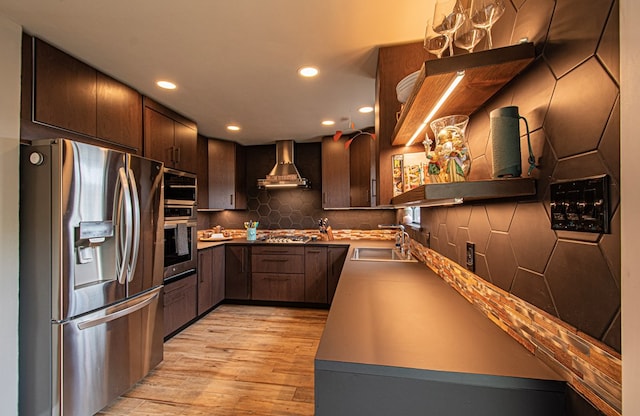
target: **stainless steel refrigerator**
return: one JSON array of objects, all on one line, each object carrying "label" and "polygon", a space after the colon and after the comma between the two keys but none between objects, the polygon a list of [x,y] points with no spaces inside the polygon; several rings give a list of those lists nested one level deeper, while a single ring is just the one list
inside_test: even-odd
[{"label": "stainless steel refrigerator", "polygon": [[21,149],[19,331],[19,409],[21,415],[93,415],[142,378],[163,359],[163,312],[162,308],[163,274],[163,163],[120,152],[64,139],[37,141]]}]

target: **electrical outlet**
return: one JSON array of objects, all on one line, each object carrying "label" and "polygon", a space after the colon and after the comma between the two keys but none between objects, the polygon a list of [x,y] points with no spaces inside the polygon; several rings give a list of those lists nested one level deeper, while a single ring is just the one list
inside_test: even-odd
[{"label": "electrical outlet", "polygon": [[472,242],[467,242],[466,245],[466,265],[467,269],[473,272],[475,272],[475,244]]}]

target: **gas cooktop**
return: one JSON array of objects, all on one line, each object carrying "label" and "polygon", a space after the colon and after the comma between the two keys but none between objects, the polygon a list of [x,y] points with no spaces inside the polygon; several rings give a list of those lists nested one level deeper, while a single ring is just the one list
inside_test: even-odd
[{"label": "gas cooktop", "polygon": [[268,236],[264,238],[263,242],[267,243],[284,244],[303,244],[311,240],[310,236],[301,235],[276,235],[274,236]]}]

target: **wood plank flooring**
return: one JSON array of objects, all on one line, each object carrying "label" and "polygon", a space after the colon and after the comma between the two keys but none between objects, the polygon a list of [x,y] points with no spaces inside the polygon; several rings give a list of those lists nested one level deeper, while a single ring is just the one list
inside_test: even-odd
[{"label": "wood plank flooring", "polygon": [[102,416],[183,415],[314,415],[313,361],[328,314],[326,310],[277,307],[234,305],[222,305],[165,343],[164,361],[138,384],[98,414]]}]

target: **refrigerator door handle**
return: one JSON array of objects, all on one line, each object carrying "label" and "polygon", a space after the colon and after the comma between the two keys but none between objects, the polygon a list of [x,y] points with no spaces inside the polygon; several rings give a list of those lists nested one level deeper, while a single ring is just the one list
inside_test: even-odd
[{"label": "refrigerator door handle", "polygon": [[138,300],[135,304],[124,309],[118,311],[98,318],[86,320],[78,323],[77,325],[78,329],[82,330],[94,327],[117,319],[124,316],[128,315],[141,309],[147,306],[155,300],[159,295],[159,291],[157,291],[151,295],[147,295],[144,299]]},{"label": "refrigerator door handle", "polygon": [[[117,240],[116,245],[117,275],[119,283],[124,284],[126,280],[126,276],[128,261],[130,255],[132,238],[131,199],[127,176],[123,166],[118,171],[118,182],[116,196],[118,203],[118,209],[116,214],[118,219]],[[124,228],[124,239],[122,235]]]},{"label": "refrigerator door handle", "polygon": [[127,272],[127,282],[131,282],[134,276],[135,269],[137,264],[140,240],[140,206],[138,194],[137,185],[133,171],[129,168],[130,193],[132,197],[132,212],[133,228],[132,243],[133,245]]}]

